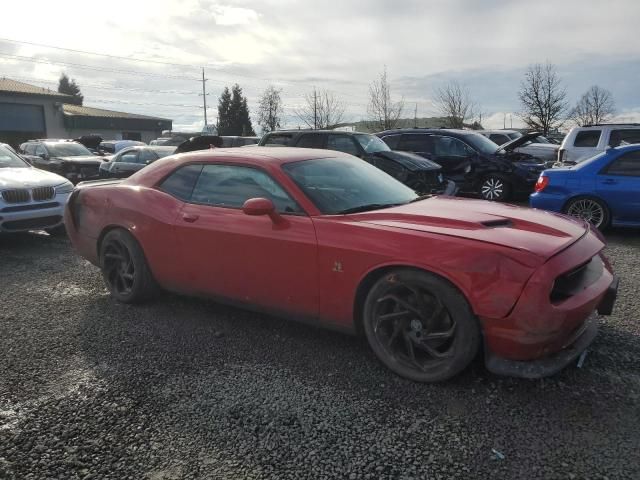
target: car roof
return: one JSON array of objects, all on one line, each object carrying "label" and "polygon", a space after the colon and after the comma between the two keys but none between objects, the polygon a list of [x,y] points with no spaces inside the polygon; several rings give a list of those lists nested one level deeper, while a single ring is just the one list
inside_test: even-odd
[{"label": "car roof", "polygon": [[274,148],[272,147],[257,147],[249,149],[243,150],[235,148],[218,148],[185,153],[179,156],[186,162],[198,161],[205,162],[210,161],[214,162],[225,158],[241,160],[247,160],[248,162],[263,163],[282,164],[296,161],[346,156],[347,155],[339,151],[316,149],[285,147]]},{"label": "car roof", "polygon": [[270,132],[264,135],[291,134],[301,134],[312,133],[335,134],[342,134],[353,135],[358,134],[373,135],[365,132],[353,131],[330,130],[310,129],[292,129],[290,130],[279,130]]},{"label": "car roof", "polygon": [[445,128],[403,128],[401,129],[395,129],[379,132],[375,135],[389,135],[393,134],[414,133],[446,133],[456,135],[462,135],[479,134],[479,132],[474,130],[455,129]]}]

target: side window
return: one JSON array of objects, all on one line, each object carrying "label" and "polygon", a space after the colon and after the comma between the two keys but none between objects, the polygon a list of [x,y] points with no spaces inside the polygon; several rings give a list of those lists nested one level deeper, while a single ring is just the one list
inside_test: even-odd
[{"label": "side window", "polygon": [[144,149],[140,151],[138,158],[138,163],[143,164],[144,164],[150,163],[154,161],[159,157],[153,151],[146,149]]},{"label": "side window", "polygon": [[191,197],[194,186],[203,167],[202,165],[190,165],[179,168],[172,173],[158,186],[160,190],[184,201],[188,201]]},{"label": "side window", "polygon": [[119,162],[126,163],[137,163],[138,153],[138,151],[134,150],[132,151],[126,152],[121,155],[120,156],[118,160]]},{"label": "side window", "polygon": [[499,134],[489,134],[489,139],[498,145],[501,145],[511,140],[505,135]]},{"label": "side window", "polygon": [[289,145],[291,140],[292,136],[291,134],[269,134],[264,144],[265,145],[281,145],[285,146]]},{"label": "side window", "polygon": [[599,142],[601,134],[601,130],[587,130],[578,132],[575,138],[574,143],[574,147],[596,147]]},{"label": "side window", "polygon": [[345,135],[328,135],[327,144],[327,149],[332,150],[339,151],[353,155],[357,156],[360,153],[354,139],[349,136]]},{"label": "side window", "polygon": [[432,144],[433,140],[431,135],[423,134],[413,134],[409,133],[403,134],[399,144],[399,150],[413,152],[421,152],[430,153],[432,150]]},{"label": "side window", "polygon": [[436,137],[434,141],[434,152],[436,156],[449,157],[461,157],[465,158],[474,154],[474,151],[467,145],[459,139],[451,137]]},{"label": "side window", "polygon": [[388,135],[384,137],[382,137],[382,140],[388,145],[390,149],[394,150],[398,149],[398,145],[401,137],[401,135],[397,134],[399,135]]},{"label": "side window", "polygon": [[248,167],[225,165],[205,165],[197,181],[191,197],[192,202],[222,207],[241,208],[248,199],[261,197],[271,199],[279,212],[284,213],[302,213],[301,209],[273,179],[265,173],[257,169]]},{"label": "side window", "polygon": [[38,143],[35,147],[35,152],[34,154],[39,156],[40,155],[44,155],[46,154],[46,150],[43,145],[39,144]]},{"label": "side window", "polygon": [[25,154],[32,155],[36,154],[35,153],[35,144],[26,144],[24,148],[24,150]]},{"label": "side window", "polygon": [[322,148],[322,134],[309,134],[303,134],[298,140],[295,145],[296,147],[303,148]]},{"label": "side window", "polygon": [[629,176],[640,177],[640,150],[636,150],[636,151],[625,153],[612,162],[606,170],[606,174],[611,175]]},{"label": "side window", "polygon": [[624,144],[631,144],[640,143],[640,129],[620,129],[616,130],[612,130],[610,134],[609,142],[609,146],[615,147]]}]

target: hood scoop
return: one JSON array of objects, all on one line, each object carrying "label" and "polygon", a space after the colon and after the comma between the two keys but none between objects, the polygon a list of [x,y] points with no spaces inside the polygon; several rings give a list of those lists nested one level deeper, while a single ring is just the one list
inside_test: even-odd
[{"label": "hood scoop", "polygon": [[495,219],[497,220],[492,220],[484,221],[480,222],[482,225],[488,228],[509,227],[513,226],[511,220],[507,219]]}]

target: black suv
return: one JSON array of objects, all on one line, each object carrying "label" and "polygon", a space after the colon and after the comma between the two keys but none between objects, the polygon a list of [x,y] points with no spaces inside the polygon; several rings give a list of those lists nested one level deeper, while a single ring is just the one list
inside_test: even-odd
[{"label": "black suv", "polygon": [[394,152],[387,145],[374,135],[364,133],[324,130],[291,130],[289,131],[277,131],[265,134],[259,143],[260,146],[283,146],[335,150],[356,156],[379,168],[420,194],[443,194],[454,195],[457,189],[455,183],[445,179],[438,164],[414,154],[403,152]]},{"label": "black suv", "polygon": [[399,129],[376,133],[391,149],[416,153],[441,165],[445,176],[456,182],[462,193],[480,194],[486,200],[504,201],[511,197],[530,195],[540,173],[545,169],[545,165],[531,155],[503,149],[481,134],[466,130],[444,129]]},{"label": "black suv", "polygon": [[95,155],[83,145],[74,141],[44,139],[46,140],[34,140],[23,143],[20,147],[21,154],[27,161],[37,168],[53,172],[62,176],[75,183],[82,180],[97,178],[101,159]]}]

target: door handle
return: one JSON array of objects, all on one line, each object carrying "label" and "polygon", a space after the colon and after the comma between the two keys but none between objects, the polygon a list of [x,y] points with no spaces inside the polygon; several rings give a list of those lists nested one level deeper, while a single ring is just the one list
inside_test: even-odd
[{"label": "door handle", "polygon": [[602,183],[608,185],[618,184],[617,180],[613,179],[604,179]]},{"label": "door handle", "polygon": [[184,214],[183,217],[182,217],[185,222],[192,223],[196,222],[198,220],[199,216],[194,214]]}]

